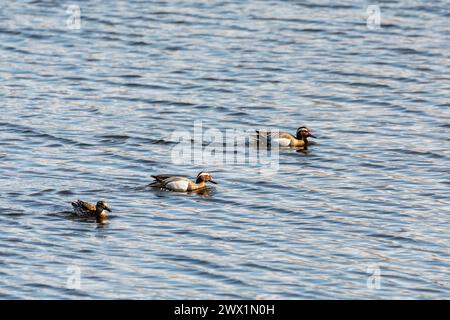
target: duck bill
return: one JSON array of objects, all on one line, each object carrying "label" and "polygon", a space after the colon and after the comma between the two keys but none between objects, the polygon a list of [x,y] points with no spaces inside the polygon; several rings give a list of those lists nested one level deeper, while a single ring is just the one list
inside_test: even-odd
[{"label": "duck bill", "polygon": [[210,180],[208,181],[214,184],[216,184],[218,183],[212,180]]},{"label": "duck bill", "polygon": [[309,134],[309,137],[315,138],[317,137],[311,134]]},{"label": "duck bill", "polygon": [[109,208],[104,208],[106,211],[111,212],[111,209]]}]

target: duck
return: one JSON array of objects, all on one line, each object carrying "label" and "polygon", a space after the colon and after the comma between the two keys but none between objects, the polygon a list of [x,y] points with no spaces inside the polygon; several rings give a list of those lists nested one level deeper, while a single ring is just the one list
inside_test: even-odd
[{"label": "duck", "polygon": [[212,178],[212,176],[207,172],[202,171],[198,174],[195,183],[190,179],[181,176],[161,175],[151,175],[155,180],[150,186],[177,192],[186,192],[202,190],[206,188],[206,182],[217,184]]},{"label": "duck", "polygon": [[79,217],[88,218],[96,218],[97,220],[101,220],[107,217],[106,211],[111,212],[111,210],[107,202],[103,200],[98,201],[96,204],[91,203],[80,200],[78,200],[70,203],[73,205],[75,215]]},{"label": "duck", "polygon": [[277,144],[281,147],[285,147],[302,148],[306,149],[308,145],[308,137],[316,138],[311,132],[311,130],[304,126],[302,126],[297,129],[295,137],[289,133],[285,132],[281,132],[273,133],[269,131],[267,132],[262,132],[256,129],[256,136],[257,140],[263,139],[266,140],[268,145],[272,144]]}]

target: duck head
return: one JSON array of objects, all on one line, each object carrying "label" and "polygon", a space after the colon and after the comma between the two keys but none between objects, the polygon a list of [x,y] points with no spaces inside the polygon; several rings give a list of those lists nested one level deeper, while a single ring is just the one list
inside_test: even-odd
[{"label": "duck head", "polygon": [[212,176],[208,173],[203,171],[198,174],[196,182],[197,184],[203,182],[210,182],[214,184],[216,184],[218,183],[212,180]]},{"label": "duck head", "polygon": [[306,127],[303,126],[298,128],[296,134],[296,138],[300,140],[307,140],[308,137],[316,138],[310,131],[307,127]]},{"label": "duck head", "polygon": [[105,210],[109,212],[111,212],[111,209],[109,207],[107,202],[102,200],[100,201],[98,201],[96,205],[96,210],[97,214],[100,214]]}]

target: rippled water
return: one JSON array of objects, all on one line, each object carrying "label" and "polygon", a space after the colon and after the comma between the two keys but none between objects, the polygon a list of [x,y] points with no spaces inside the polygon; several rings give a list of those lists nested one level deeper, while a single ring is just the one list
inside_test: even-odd
[{"label": "rippled water", "polygon": [[[67,5],[57,1],[2,1],[0,5],[0,180],[0,298],[286,298],[450,298],[449,170],[450,86],[450,10],[447,1],[422,2],[418,1],[380,2],[381,28],[369,28],[366,23],[368,2],[301,1],[74,1],[81,5],[81,30],[68,29]],[[278,172],[267,176],[253,166],[238,164],[202,166],[193,164],[175,165],[171,157],[173,132],[192,131],[194,122],[201,120],[205,128],[246,130],[266,126],[294,132],[301,125],[308,125],[318,137],[308,151],[280,150]],[[153,191],[146,187],[154,173],[177,173],[193,177],[201,170],[208,170],[220,184],[206,195]],[[79,198],[90,201],[106,198],[114,212],[106,225],[73,219],[69,201]]]}]

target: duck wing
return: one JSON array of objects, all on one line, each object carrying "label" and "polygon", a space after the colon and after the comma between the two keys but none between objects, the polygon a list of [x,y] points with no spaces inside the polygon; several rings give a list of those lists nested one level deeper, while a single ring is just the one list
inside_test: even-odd
[{"label": "duck wing", "polygon": [[162,188],[169,190],[176,191],[187,191],[189,190],[189,186],[193,184],[192,180],[189,179],[184,177],[178,177],[172,177],[168,178],[161,182],[160,183]]},{"label": "duck wing", "polygon": [[167,179],[176,176],[174,175],[153,175],[150,177],[153,177],[157,182],[161,182]]},{"label": "duck wing", "polygon": [[193,181],[185,177],[179,176],[171,176],[163,180],[164,184],[165,184],[176,181],[184,181],[189,182],[193,183],[191,182]]},{"label": "duck wing", "polygon": [[295,139],[296,138],[292,135],[286,132],[280,132],[262,131],[256,130],[256,139],[259,140],[264,140],[268,143],[266,144],[276,143],[282,146],[286,146],[290,144],[291,141]]},{"label": "duck wing", "polygon": [[71,203],[74,208],[75,214],[79,216],[83,216],[95,214],[96,210],[96,205],[80,200],[75,201],[77,202],[73,202]]},{"label": "duck wing", "polygon": [[179,176],[171,175],[152,175],[152,177],[156,180],[149,184],[149,186],[154,187],[164,187],[168,183],[172,182],[176,180],[181,180],[185,179],[188,180],[187,178]]},{"label": "duck wing", "polygon": [[96,205],[91,203],[80,200],[79,201],[78,199],[77,204],[84,209],[88,210],[92,210],[95,211],[96,209]]}]

